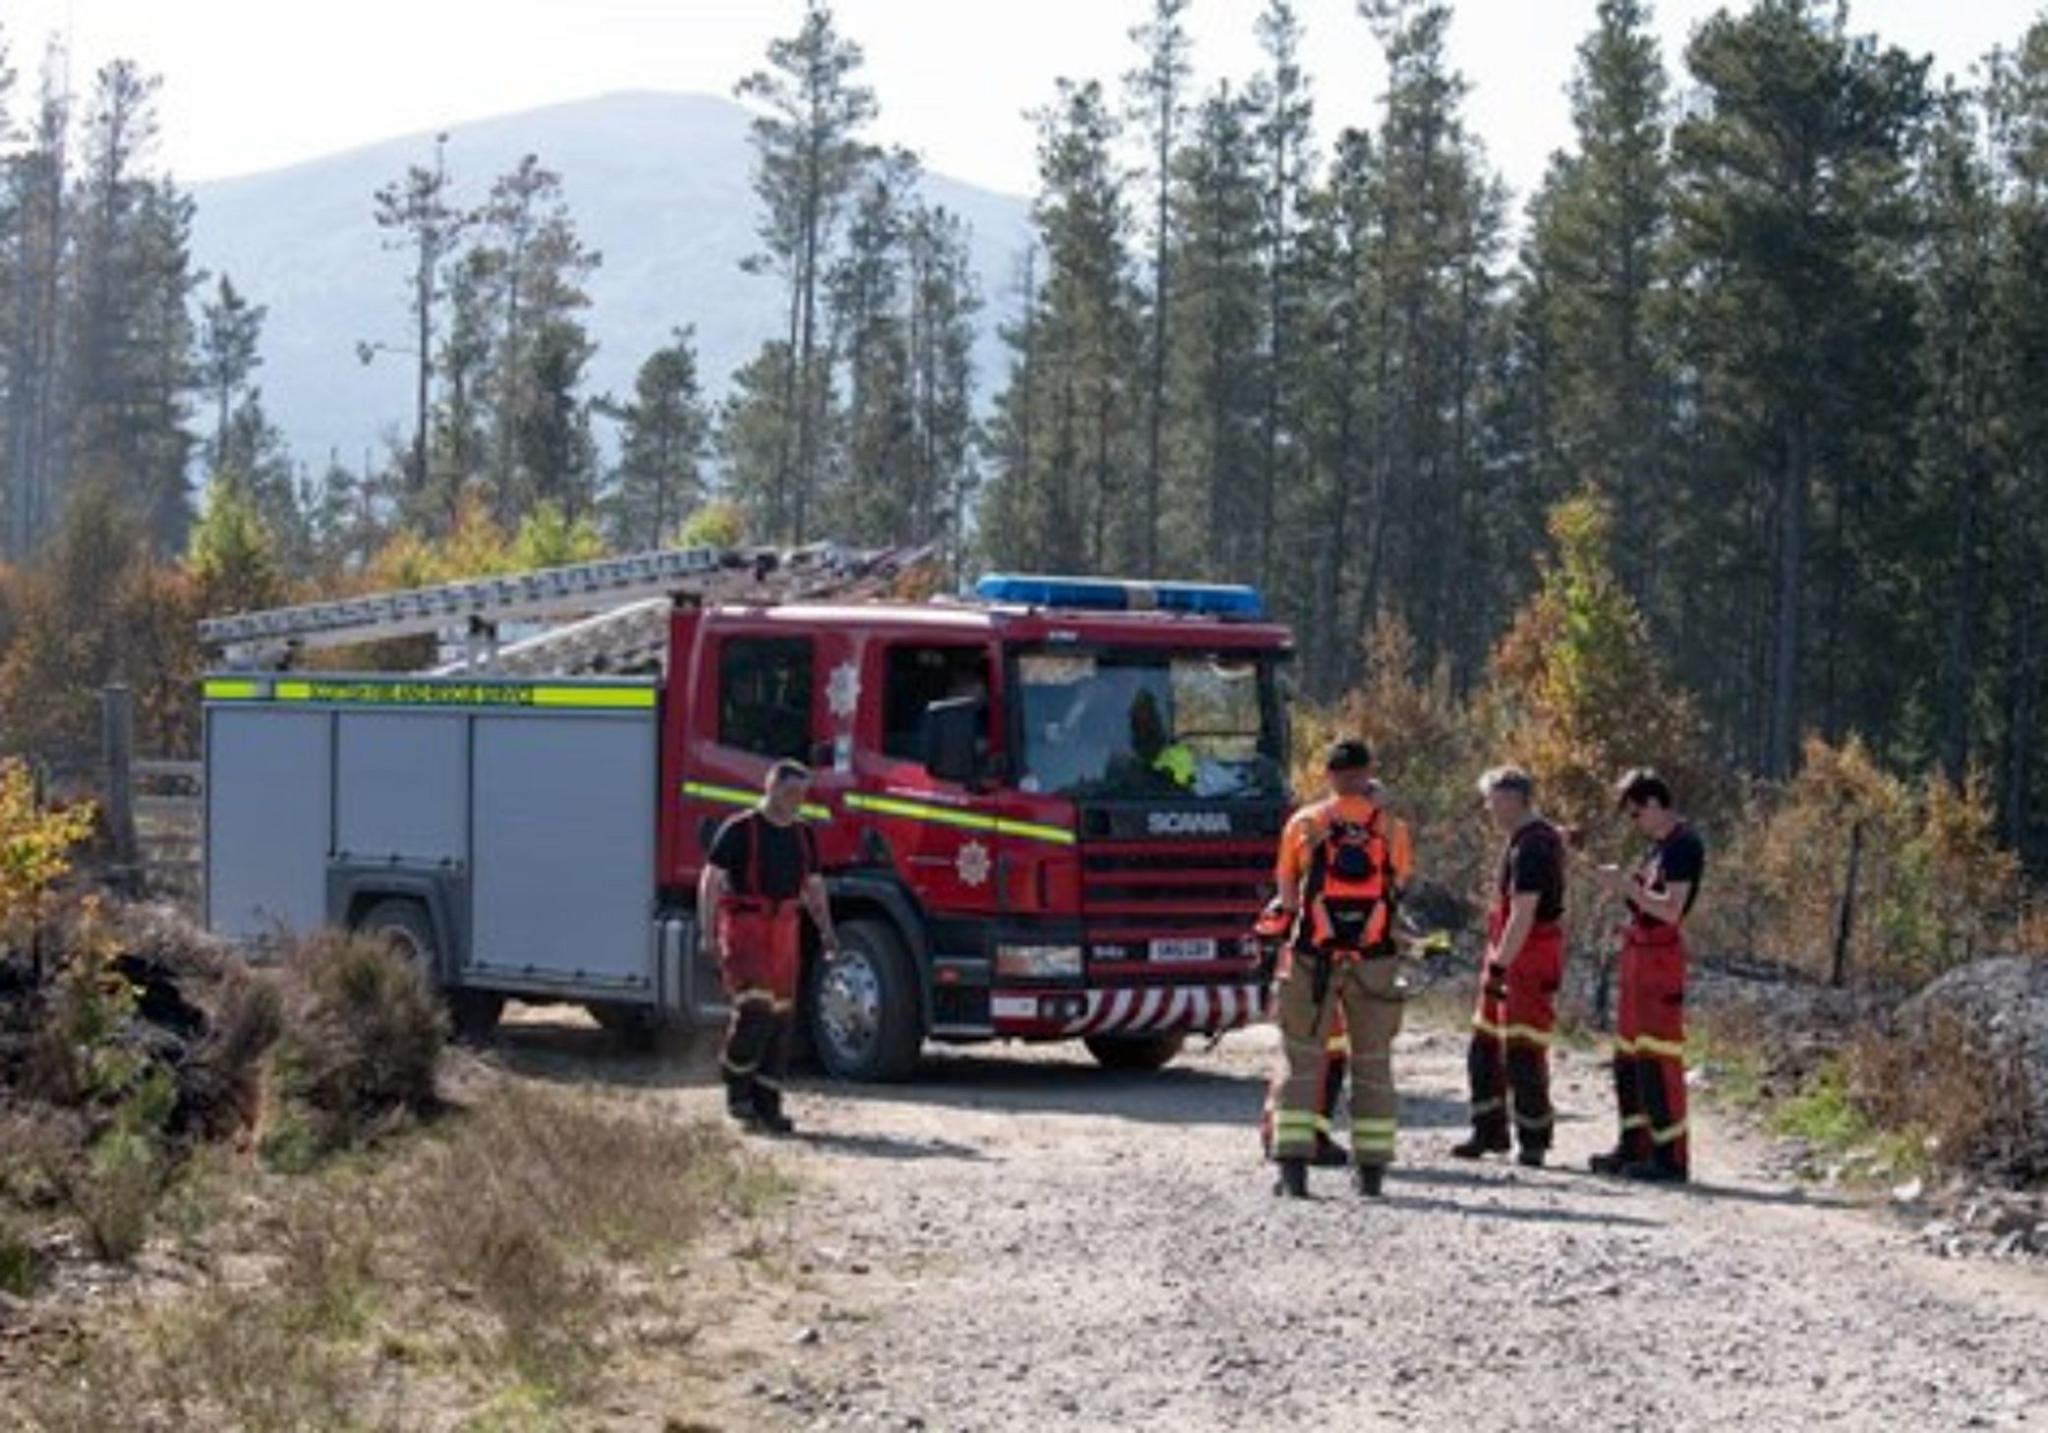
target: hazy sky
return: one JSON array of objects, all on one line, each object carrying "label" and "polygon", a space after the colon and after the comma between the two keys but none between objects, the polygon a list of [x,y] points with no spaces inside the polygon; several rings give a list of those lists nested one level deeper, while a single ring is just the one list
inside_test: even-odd
[{"label": "hazy sky", "polygon": [[[261,170],[369,141],[541,104],[636,87],[725,93],[759,60],[767,40],[792,28],[800,0],[3,0],[0,16],[18,71],[33,71],[46,35],[70,33],[79,84],[104,58],[127,54],[165,77],[163,158],[186,181]],[[883,115],[876,137],[916,147],[935,169],[991,187],[1026,193],[1033,187],[1033,136],[1022,112],[1046,100],[1058,75],[1119,77],[1134,59],[1126,34],[1149,0],[837,0],[842,27],[864,46]],[[1472,120],[1510,183],[1523,195],[1540,178],[1547,155],[1569,137],[1564,86],[1596,0],[1461,0],[1453,55],[1474,85]],[[2042,0],[1859,0],[1856,22],[1957,72],[2020,34]],[[1302,0],[1321,137],[1368,118],[1383,81],[1377,51],[1351,0]],[[1259,63],[1252,27],[1261,0],[1193,0],[1190,19],[1202,78],[1250,74]],[[1719,0],[1664,0],[1658,9],[1674,69],[1686,34]]]}]

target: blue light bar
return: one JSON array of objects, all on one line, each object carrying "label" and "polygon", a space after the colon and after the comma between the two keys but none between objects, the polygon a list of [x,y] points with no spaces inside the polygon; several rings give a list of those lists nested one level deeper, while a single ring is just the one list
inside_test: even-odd
[{"label": "blue light bar", "polygon": [[1249,586],[1175,582],[1156,583],[1116,579],[1004,574],[989,574],[977,582],[974,595],[985,601],[1057,609],[1115,612],[1160,611],[1233,620],[1261,620],[1265,615],[1263,600],[1257,590]]}]

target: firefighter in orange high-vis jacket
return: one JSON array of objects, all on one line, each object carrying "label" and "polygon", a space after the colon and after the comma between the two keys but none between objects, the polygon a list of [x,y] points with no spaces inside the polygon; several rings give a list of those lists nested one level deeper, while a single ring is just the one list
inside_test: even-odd
[{"label": "firefighter in orange high-vis jacket", "polygon": [[1554,1115],[1550,1093],[1549,1054],[1554,1037],[1557,993],[1563,980],[1565,945],[1566,840],[1563,832],[1535,811],[1533,779],[1518,767],[1498,767],[1484,774],[1479,785],[1493,822],[1506,840],[1497,877],[1468,1058],[1473,1133],[1450,1150],[1454,1156],[1470,1159],[1508,1151],[1518,1142],[1520,1164],[1541,1168],[1553,1141]]},{"label": "firefighter in orange high-vis jacket", "polygon": [[1314,1159],[1328,1043],[1340,1010],[1348,1034],[1352,1096],[1351,1149],[1357,1189],[1377,1198],[1396,1149],[1398,1106],[1391,1068],[1391,1046],[1401,1024],[1403,994],[1395,936],[1396,905],[1412,868],[1407,829],[1385,812],[1374,791],[1371,750],[1360,740],[1340,740],[1331,747],[1326,760],[1330,795],[1296,813],[1283,834],[1276,876],[1276,915],[1291,927],[1276,973],[1274,1002],[1284,1058],[1272,1115],[1272,1153],[1280,1168],[1279,1193],[1306,1198],[1308,1165]]},{"label": "firefighter in orange high-vis jacket", "polygon": [[814,836],[801,816],[811,774],[796,762],[779,762],[769,771],[759,807],[725,821],[710,845],[698,892],[699,929],[718,959],[732,1012],[722,1060],[728,1113],[745,1127],[773,1134],[790,1134],[795,1126],[783,1110],[783,1082],[801,964],[801,910],[808,912],[818,931],[825,960],[836,958],[837,944]]}]

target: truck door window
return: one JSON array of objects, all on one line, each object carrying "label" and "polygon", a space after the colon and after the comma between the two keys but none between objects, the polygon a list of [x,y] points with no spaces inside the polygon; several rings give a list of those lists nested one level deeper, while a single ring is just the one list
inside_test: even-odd
[{"label": "truck door window", "polygon": [[[924,757],[924,719],[927,706],[932,702],[967,697],[987,698],[990,693],[988,656],[982,647],[900,646],[891,648],[886,655],[883,752],[893,758],[922,764]],[[986,740],[987,713],[984,709],[982,736]]]},{"label": "truck door window", "polygon": [[721,649],[719,675],[718,740],[722,744],[770,759],[806,760],[810,745],[813,680],[812,642],[807,638],[741,638],[725,639]]}]

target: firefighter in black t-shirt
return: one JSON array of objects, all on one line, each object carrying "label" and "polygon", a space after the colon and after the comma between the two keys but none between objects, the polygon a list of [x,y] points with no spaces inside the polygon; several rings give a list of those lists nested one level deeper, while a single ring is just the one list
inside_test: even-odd
[{"label": "firefighter in black t-shirt", "polygon": [[1565,840],[1559,829],[1534,810],[1532,777],[1518,767],[1498,767],[1481,776],[1480,789],[1494,823],[1507,839],[1496,884],[1468,1059],[1473,1134],[1450,1152],[1467,1160],[1506,1151],[1518,1140],[1522,1165],[1541,1167],[1551,1146],[1555,1119],[1550,1095],[1549,1060],[1564,962]]},{"label": "firefighter in black t-shirt", "polygon": [[779,1135],[794,1129],[782,1107],[783,1083],[801,963],[800,904],[815,924],[825,959],[833,960],[838,950],[814,835],[801,816],[811,774],[800,764],[782,761],[769,771],[760,805],[723,823],[710,846],[698,893],[699,930],[719,961],[732,1013],[722,1064],[729,1114],[744,1125]]},{"label": "firefighter in black t-shirt", "polygon": [[1607,865],[1599,868],[1601,881],[1625,902],[1631,915],[1623,930],[1614,1075],[1621,1129],[1617,1148],[1592,1160],[1593,1170],[1656,1182],[1685,1182],[1689,1177],[1684,1008],[1688,959],[1682,927],[1698,896],[1705,865],[1705,845],[1698,834],[1674,812],[1671,787],[1652,770],[1633,770],[1618,783],[1619,805],[1651,845],[1642,862],[1631,872]]}]

